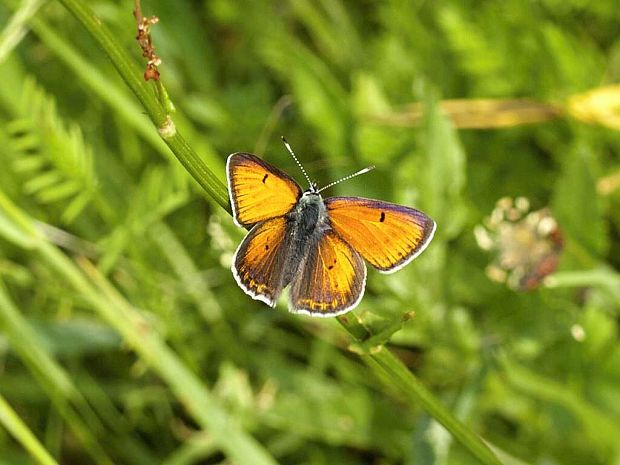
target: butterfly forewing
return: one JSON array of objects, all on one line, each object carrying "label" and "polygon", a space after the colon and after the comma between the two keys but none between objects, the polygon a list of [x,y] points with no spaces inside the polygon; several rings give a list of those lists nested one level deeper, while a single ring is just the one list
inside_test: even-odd
[{"label": "butterfly forewing", "polygon": [[256,156],[248,153],[236,153],[229,156],[227,163],[227,173],[230,197],[235,220],[239,225],[247,227],[262,221],[286,214],[294,207],[301,194],[301,190],[297,183],[287,174],[262,160]]},{"label": "butterfly forewing", "polygon": [[361,257],[343,240],[332,230],[328,230],[319,237],[318,241],[308,246],[306,258],[301,264],[298,275],[291,285],[289,309],[293,312],[309,314],[315,316],[333,316],[344,313],[357,305],[363,296],[366,278],[366,267]]},{"label": "butterfly forewing", "polygon": [[414,209],[382,201],[353,197],[332,197],[325,201],[331,225],[335,231],[367,261],[378,270],[388,273],[399,269],[421,253],[431,240],[435,230],[435,224],[433,220],[423,213]]},{"label": "butterfly forewing", "polygon": [[276,300],[284,285],[283,278],[288,242],[286,238],[287,225],[283,216],[262,222],[254,226],[239,246],[233,258],[232,270],[235,278],[242,289],[253,298],[262,301],[271,306],[275,306]]}]

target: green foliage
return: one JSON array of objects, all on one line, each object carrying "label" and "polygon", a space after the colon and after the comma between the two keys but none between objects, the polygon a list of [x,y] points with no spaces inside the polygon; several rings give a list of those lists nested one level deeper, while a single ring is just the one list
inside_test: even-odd
[{"label": "green foliage", "polygon": [[[171,116],[179,133],[216,176],[211,178],[176,152],[185,169],[158,136],[147,115],[160,124],[167,115],[153,103],[153,83],[139,83],[142,63],[129,0],[87,2],[134,60],[136,81],[123,82],[88,32],[60,3],[27,2],[15,17],[16,1],[1,0],[0,61],[0,375],[0,463],[127,464],[259,463],[350,464],[463,464],[496,463],[470,436],[482,436],[504,464],[613,464],[620,459],[620,351],[617,338],[620,309],[620,188],[604,191],[596,185],[620,177],[620,138],[615,131],[568,120],[499,130],[459,131],[441,109],[442,99],[522,98],[560,104],[575,93],[620,80],[618,25],[620,13],[614,0],[585,1],[498,2],[397,0],[382,2],[240,0],[142,2],[143,13],[160,17],[152,32],[163,82],[178,111]],[[288,315],[282,302],[274,311],[244,296],[229,272],[230,258],[243,234],[220,206],[224,161],[230,152],[255,150],[299,179],[299,171],[278,140],[283,133],[319,185],[373,163],[375,172],[337,186],[328,195],[361,195],[417,206],[438,221],[437,235],[425,253],[401,271],[388,277],[369,270],[366,297],[345,323],[355,340],[335,321]],[[526,196],[535,209],[551,206],[566,243],[559,270],[534,292],[516,292],[488,279],[484,271],[491,258],[477,246],[473,232],[502,196]],[[399,111],[416,101],[426,110],[417,127],[393,124],[375,117]],[[28,35],[21,27],[33,13]]]},{"label": "green foliage", "polygon": [[608,240],[605,220],[602,214],[601,201],[597,196],[595,178],[591,168],[593,155],[582,150],[578,147],[571,153],[565,154],[567,160],[564,164],[563,171],[556,185],[553,209],[564,229],[582,246],[588,249],[590,253],[596,256],[604,255],[608,248]]},{"label": "green foliage", "polygon": [[94,170],[92,149],[86,145],[79,126],[74,123],[70,128],[65,128],[61,119],[57,112],[54,100],[37,87],[32,78],[27,78],[20,90],[21,94],[13,119],[7,122],[5,127],[7,138],[5,149],[12,164],[12,170],[19,179],[24,194],[33,196],[40,204],[60,204],[64,207],[61,217],[63,222],[71,222],[78,216],[91,200],[97,183]]}]

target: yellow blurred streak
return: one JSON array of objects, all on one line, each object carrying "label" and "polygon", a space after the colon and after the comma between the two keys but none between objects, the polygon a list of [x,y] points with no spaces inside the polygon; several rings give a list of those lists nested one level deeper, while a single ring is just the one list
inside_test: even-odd
[{"label": "yellow blurred streak", "polygon": [[616,172],[610,175],[600,178],[597,182],[597,190],[599,194],[604,196],[612,194],[616,190],[620,187],[620,171],[616,171]]},{"label": "yellow blurred streak", "polygon": [[[465,129],[488,129],[513,127],[522,125],[540,123],[569,116],[583,123],[600,125],[620,131],[620,85],[611,85],[593,89],[586,92],[569,97],[564,105],[537,102],[529,99],[450,99],[439,102],[442,112],[451,119],[456,128]],[[424,103],[411,103],[401,109],[403,110],[380,114],[366,115],[369,120],[375,123],[401,127],[413,127],[419,125],[424,116]]]},{"label": "yellow blurred streak", "polygon": [[573,96],[568,99],[567,111],[571,116],[580,121],[593,124],[599,124],[616,130],[620,130],[620,85],[611,85],[593,89],[585,93]]},{"label": "yellow blurred streak", "polygon": [[[482,129],[503,128],[543,122],[559,118],[565,116],[561,107],[555,105],[536,102],[526,99],[454,99],[440,101],[440,107],[443,113],[452,120],[455,127],[463,129]],[[408,127],[418,125],[424,116],[424,105],[420,103],[413,103],[405,107],[404,111],[380,115],[374,115],[370,118],[376,122],[394,126]]]}]

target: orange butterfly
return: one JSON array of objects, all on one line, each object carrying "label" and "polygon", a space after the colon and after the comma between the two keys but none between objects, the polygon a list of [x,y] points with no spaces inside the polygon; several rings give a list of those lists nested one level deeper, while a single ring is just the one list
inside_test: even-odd
[{"label": "orange butterfly", "polygon": [[231,269],[236,280],[246,294],[273,307],[284,288],[291,283],[289,308],[291,312],[323,317],[340,315],[356,307],[363,296],[366,279],[366,268],[363,258],[382,273],[395,272],[410,262],[424,250],[432,239],[436,226],[432,219],[418,210],[382,201],[355,197],[333,197],[323,200],[319,192],[337,183],[371,170],[368,168],[319,189],[310,180],[286,141],[282,138],[288,150],[300,167],[311,187],[304,192],[289,175],[250,153],[233,153],[227,159],[227,175],[230,199],[235,223],[250,230],[235,252]]}]

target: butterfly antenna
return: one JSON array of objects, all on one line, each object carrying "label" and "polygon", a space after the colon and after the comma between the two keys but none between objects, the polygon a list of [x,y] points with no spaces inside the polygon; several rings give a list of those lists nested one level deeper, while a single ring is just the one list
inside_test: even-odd
[{"label": "butterfly antenna", "polygon": [[354,173],[337,180],[323,187],[317,191],[319,193],[331,187],[344,181],[346,181],[355,177],[366,173],[374,169],[376,167],[374,166],[370,166],[365,168]]},{"label": "butterfly antenna", "polygon": [[288,151],[295,161],[300,169],[307,180],[312,189],[314,185],[311,181],[308,175],[303,166],[298,159],[294,153],[290,145],[287,141],[282,135],[281,139]]}]

